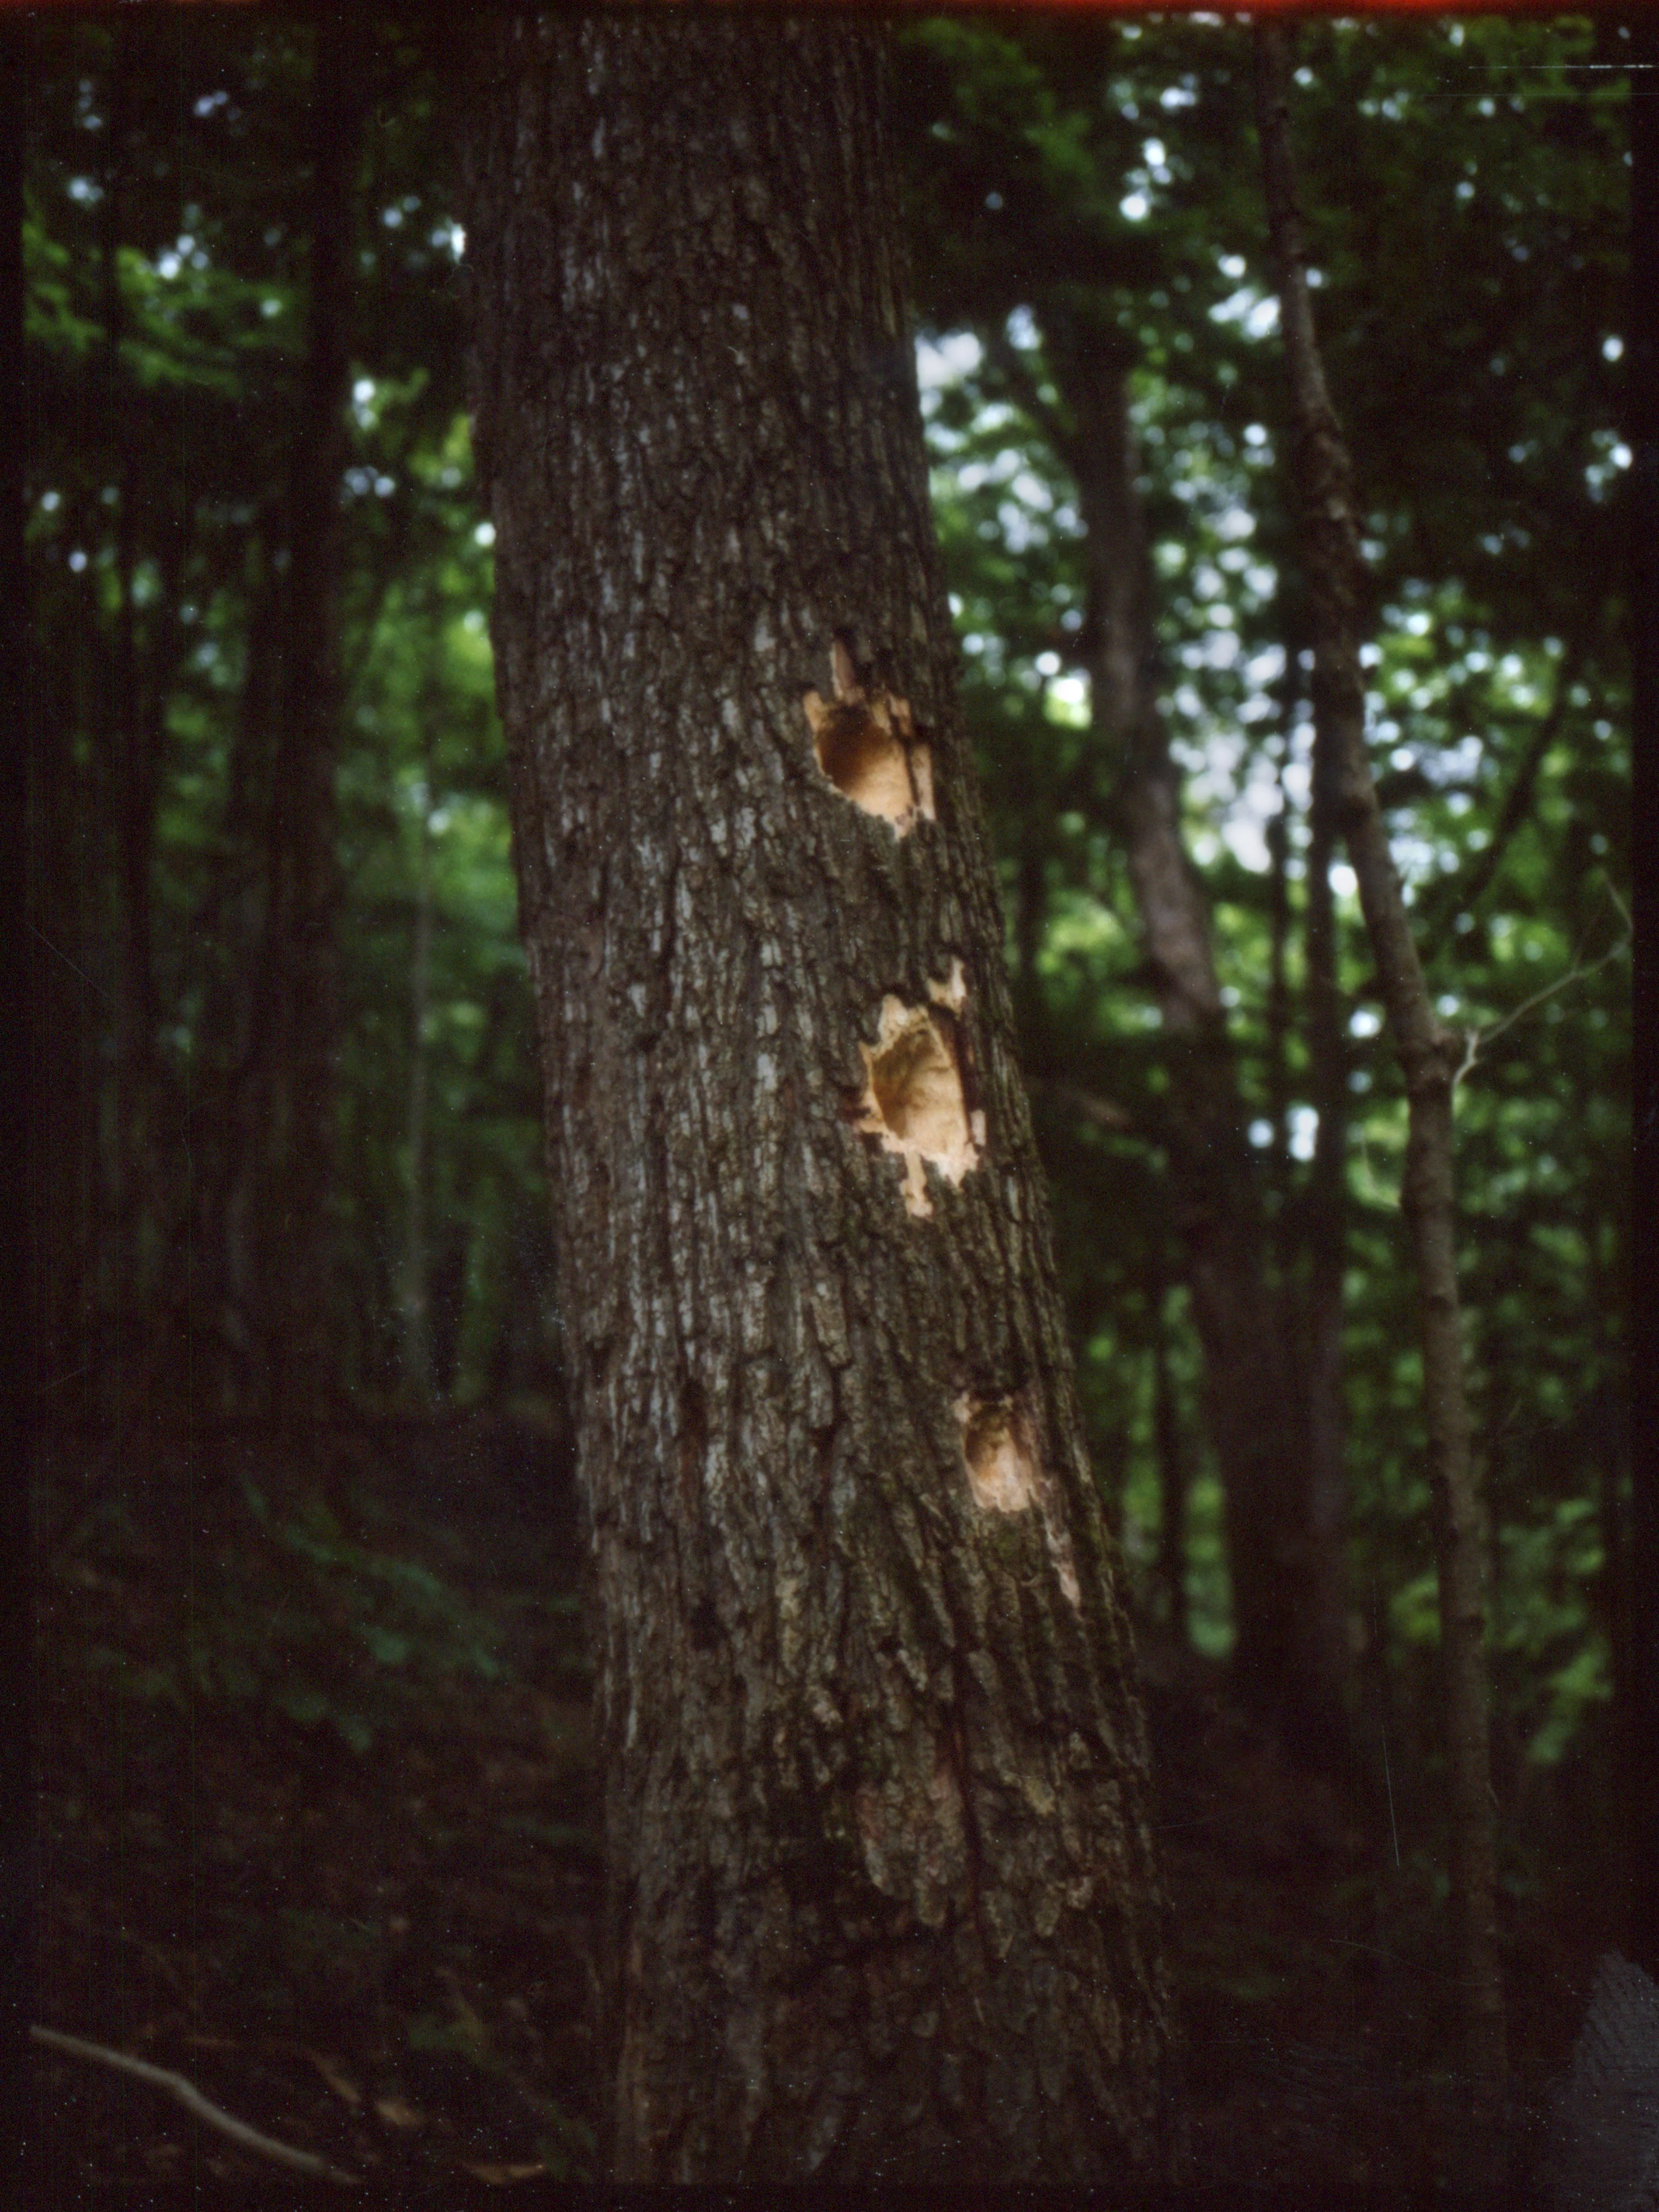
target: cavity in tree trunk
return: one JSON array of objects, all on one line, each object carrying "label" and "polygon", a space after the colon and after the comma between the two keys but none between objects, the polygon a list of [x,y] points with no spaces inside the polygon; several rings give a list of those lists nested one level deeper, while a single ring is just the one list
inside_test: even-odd
[{"label": "cavity in tree trunk", "polygon": [[1484,1642],[1486,1608],[1482,1519],[1471,1460],[1457,1291],[1453,1164],[1453,1097],[1458,1043],[1434,1018],[1370,774],[1364,741],[1364,687],[1358,648],[1366,575],[1354,506],[1350,458],[1327,389],[1310,311],[1304,241],[1289,142],[1287,49],[1284,27],[1268,23],[1257,27],[1257,96],[1268,216],[1291,392],[1295,482],[1314,654],[1313,711],[1333,760],[1333,816],[1348,845],[1395,1046],[1404,1076],[1410,1121],[1400,1203],[1410,1228],[1419,1285],[1425,1419],[1434,1506],[1450,1793],[1451,1876],[1458,1919],[1467,2064],[1478,2091],[1474,2139],[1490,2132],[1505,2069],[1504,2011],[1495,1917],[1494,1840]]},{"label": "cavity in tree trunk", "polygon": [[824,20],[620,12],[481,26],[484,62],[468,150],[467,258],[477,323],[477,443],[496,534],[495,641],[526,939],[535,990],[569,1376],[596,1584],[598,1725],[605,1777],[614,2168],[629,2180],[1103,2178],[1157,2172],[1169,2035],[1142,1721],[1113,1554],[1084,1446],[1024,1095],[1012,1059],[1000,913],[952,687],[954,650],[933,534],[889,167],[882,47],[872,28]]}]

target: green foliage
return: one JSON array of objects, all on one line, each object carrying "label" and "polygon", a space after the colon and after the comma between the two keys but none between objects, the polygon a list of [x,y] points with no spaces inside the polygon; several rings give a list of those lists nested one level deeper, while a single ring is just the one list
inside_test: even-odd
[{"label": "green foliage", "polygon": [[[1374,579],[1370,730],[1379,786],[1441,1018],[1481,1039],[1457,1096],[1462,1267],[1479,1451],[1496,1526],[1494,1650],[1499,1695],[1533,1761],[1560,1758],[1609,1689],[1604,1571],[1595,1538],[1629,1480],[1622,1444],[1593,1410],[1622,1402],[1628,1267],[1628,675],[1619,595],[1626,82],[1613,40],[1585,21],[1316,23],[1301,30],[1294,122],[1328,374],[1354,454]],[[1291,1267],[1316,1124],[1299,1012],[1285,1046],[1288,1115],[1277,1127],[1268,983],[1273,932],[1273,822],[1284,810],[1292,1010],[1301,992],[1308,784],[1306,679],[1293,666],[1301,614],[1283,471],[1285,403],[1254,133],[1249,30],[1218,20],[1004,23],[956,18],[907,29],[903,118],[926,318],[920,376],[947,577],[963,650],[963,690],[1009,896],[1011,967],[1043,1142],[1096,1458],[1121,1510],[1130,1578],[1149,1598],[1161,1507],[1152,1408],[1148,1277],[1169,1236],[1159,1126],[1162,1050],[1113,822],[1115,766],[1088,728],[1085,571],[1063,406],[1043,357],[1045,316],[1087,313],[1103,345],[1128,361],[1153,569],[1162,711],[1182,769],[1185,842],[1206,887],[1216,954],[1279,1249]],[[1435,1600],[1408,1255],[1397,1209],[1406,1114],[1348,870],[1336,867],[1343,990],[1350,1012],[1346,1382],[1355,1624],[1379,1588],[1417,1759],[1435,1759]],[[1194,1489],[1190,1574],[1198,1640],[1219,1650],[1226,1634],[1195,1344],[1177,1308],[1170,1352]],[[1060,1085],[1117,1108],[1121,1127],[1106,1132],[1065,1107]]]},{"label": "green foliage", "polygon": [[512,1679],[497,1623],[427,1565],[344,1533],[330,1505],[314,1496],[276,1511],[257,1484],[245,1476],[239,1489],[246,1516],[215,1545],[211,1562],[199,1563],[179,1619],[170,1623],[161,1656],[141,1658],[130,1650],[94,1646],[88,1662],[142,1704],[164,1702],[183,1715],[209,1705],[246,1707],[254,1717],[275,1712],[304,1729],[331,1729],[355,1754],[368,1753],[381,1731],[418,1727],[441,1694],[459,1679],[495,1683]]},{"label": "green foliage", "polygon": [[[302,25],[168,22],[58,25],[39,39],[25,226],[33,438],[28,465],[29,547],[46,687],[37,920],[46,1001],[59,1028],[105,1026],[97,1050],[120,1068],[120,1098],[66,1097],[107,1188],[61,1202],[47,1217],[63,1274],[53,1366],[108,1383],[95,1346],[118,1307],[162,1307],[185,1265],[197,1282],[191,1392],[257,1406],[262,1385],[246,1290],[226,1292],[222,1222],[246,1159],[261,937],[273,894],[263,839],[273,800],[271,629],[289,554],[285,518],[307,344],[307,112],[312,39]],[[347,701],[337,773],[341,1061],[335,1310],[341,1384],[360,1394],[472,1398],[556,1388],[539,1120],[488,635],[492,565],[477,507],[463,400],[449,112],[431,58],[392,34],[376,45],[375,107],[356,193],[357,245],[341,610]],[[107,1206],[122,1173],[95,1127],[118,1111],[150,1189],[139,1243],[106,1282],[72,1273],[78,1206]],[[411,1381],[404,1344],[412,1263],[422,1281],[428,1371]],[[413,975],[423,872],[429,897],[430,968],[417,1036]],[[417,1060],[426,1095],[420,1160],[409,1152]],[[421,1181],[422,1246],[408,1252],[410,1177]],[[125,850],[143,839],[136,890]]]}]

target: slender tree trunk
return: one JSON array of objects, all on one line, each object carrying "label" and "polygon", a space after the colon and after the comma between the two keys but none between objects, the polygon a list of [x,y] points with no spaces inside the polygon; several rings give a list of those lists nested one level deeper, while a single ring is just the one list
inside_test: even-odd
[{"label": "slender tree trunk", "polygon": [[1148,1291],[1152,1310],[1155,1447],[1159,1471],[1160,1519],[1158,1581],[1164,1592],[1165,1625],[1173,1637],[1183,1646],[1191,1638],[1187,1585],[1187,1515],[1188,1481],[1176,1394],[1169,1359],[1166,1286],[1161,1263],[1154,1271]]},{"label": "slender tree trunk", "polygon": [[268,920],[271,887],[264,870],[276,721],[275,686],[280,656],[276,516],[269,513],[255,520],[248,544],[244,671],[219,825],[222,857],[209,896],[192,922],[191,939],[208,952],[198,1058],[202,1071],[190,1127],[197,1158],[196,1242],[200,1271],[198,1308],[212,1326],[207,1340],[215,1366],[204,1386],[223,1414],[265,1397],[251,1367],[256,1352],[258,1269],[250,1231],[264,1170],[259,1139],[272,1039]]},{"label": "slender tree trunk", "polygon": [[132,591],[131,486],[127,460],[120,361],[125,318],[118,257],[125,210],[125,162],[131,76],[131,26],[117,21],[110,30],[100,235],[101,343],[97,391],[107,443],[101,456],[114,479],[116,610],[97,644],[98,703],[94,735],[107,814],[98,828],[108,840],[108,878],[100,868],[96,890],[100,939],[118,949],[110,967],[114,986],[100,1043],[100,1125],[107,1214],[104,1261],[107,1328],[98,1350],[118,1409],[126,1372],[136,1358],[133,1324],[137,1315],[136,1220],[142,1200],[137,1177],[136,1145],[142,1120],[139,1073],[140,1022],[136,991],[131,769],[136,712]]},{"label": "slender tree trunk", "polygon": [[1267,1176],[1273,1199],[1273,1243],[1277,1270],[1281,1284],[1290,1276],[1292,1248],[1291,1182],[1288,1121],[1290,1106],[1288,1046],[1291,1027],[1291,1000],[1286,963],[1291,934],[1290,863],[1290,803],[1285,772],[1291,762],[1293,712],[1287,700],[1277,776],[1280,806],[1267,824],[1266,837],[1269,857],[1270,903],[1269,975],[1266,1018],[1267,1037],[1267,1085],[1272,1136],[1267,1150]]},{"label": "slender tree trunk", "polygon": [[1336,848],[1341,764],[1332,721],[1315,712],[1304,945],[1306,964],[1306,1029],[1316,1133],[1304,1217],[1307,1262],[1303,1390],[1308,1423],[1310,1536],[1316,1631],[1327,1680],[1346,1690],[1350,1678],[1346,1560],[1347,1507],[1343,1292],[1346,1244],[1347,1058],[1338,969],[1338,920],[1330,875]]},{"label": "slender tree trunk", "polygon": [[[0,1676],[8,1683],[0,1739],[0,2195],[23,2199],[23,2150],[33,2117],[26,2039],[38,1987],[39,1917],[37,1718],[31,1495],[33,1428],[41,1376],[34,1366],[38,1310],[33,1231],[39,1219],[32,1177],[40,1122],[29,1077],[40,1033],[29,984],[40,971],[23,933],[29,906],[29,836],[41,762],[32,757],[40,716],[29,647],[22,426],[14,421],[0,450],[0,921],[12,950],[0,975],[0,1124],[9,1133],[0,1182],[0,1277],[15,1286],[0,1352]],[[0,26],[0,386],[15,408],[26,405],[23,155],[27,27],[15,18]]]},{"label": "slender tree trunk", "polygon": [[1013,1064],[999,902],[952,684],[954,648],[933,534],[887,142],[884,51],[872,27],[837,20],[623,11],[477,26],[487,63],[469,149],[467,237],[477,343],[477,443],[497,538],[495,629],[525,927],[538,1018],[567,1348],[597,1589],[598,1729],[605,1771],[616,2172],[627,2179],[1055,2179],[1155,2172],[1168,2034],[1143,1729],[1115,1560],[1085,1454],[1024,1092]]},{"label": "slender tree trunk", "polygon": [[349,373],[349,329],[355,282],[352,246],[355,186],[365,110],[367,52],[361,26],[323,17],[315,34],[309,321],[300,419],[289,494],[289,550],[278,696],[279,738],[270,827],[272,881],[267,966],[275,1008],[269,1129],[273,1180],[264,1224],[263,1265],[278,1295],[271,1345],[275,1407],[280,1419],[314,1414],[333,1379],[329,1212],[334,1167],[335,1071],[338,1025],[336,771],[341,705],[338,623],[341,533],[339,490],[348,451],[344,416]]},{"label": "slender tree trunk", "polygon": [[1407,1096],[1409,1127],[1401,1194],[1419,1278],[1425,1418],[1435,1513],[1451,1804],[1452,1879],[1458,1917],[1467,2062],[1480,2097],[1477,2120],[1492,2121],[1505,2070],[1504,2001],[1495,1916],[1493,1808],[1491,1792],[1481,1513],[1471,1462],[1456,1278],[1452,1144],[1456,1043],[1433,1016],[1370,771],[1364,741],[1364,688],[1358,648],[1366,580],[1346,446],[1327,391],[1310,311],[1304,244],[1289,143],[1287,47],[1283,27],[1267,23],[1257,28],[1257,95],[1269,221],[1291,392],[1296,481],[1315,653],[1313,700],[1316,729],[1327,730],[1336,763],[1335,815],[1348,847]]},{"label": "slender tree trunk", "polygon": [[1180,781],[1155,694],[1151,560],[1139,498],[1126,367],[1108,337],[1052,310],[1048,319],[1050,363],[1074,424],[1072,458],[1085,520],[1098,642],[1091,670],[1092,719],[1104,749],[1120,766],[1119,811],[1168,1052],[1170,1162],[1176,1229],[1182,1243],[1194,1316],[1205,1357],[1206,1413],[1220,1468],[1236,1635],[1234,1672],[1242,1695],[1277,1718],[1298,1751],[1322,1759],[1335,1755],[1345,1733],[1339,1684],[1326,1675],[1312,1572],[1307,1437],[1298,1414],[1293,1362],[1267,1291],[1264,1231],[1202,893],[1187,860],[1180,827]]},{"label": "slender tree trunk", "polygon": [[432,913],[430,809],[431,805],[431,750],[428,744],[418,836],[416,896],[410,963],[410,1057],[407,1122],[408,1177],[403,1299],[404,1384],[410,1396],[422,1403],[430,1396],[432,1379],[428,1326],[428,1256],[425,1224],[427,1045]]},{"label": "slender tree trunk", "polygon": [[[1632,258],[1628,435],[1634,459],[1629,478],[1628,538],[1633,654],[1633,756],[1636,764],[1635,819],[1650,822],[1656,793],[1655,753],[1659,743],[1659,627],[1652,614],[1659,601],[1659,118],[1651,98],[1631,98]],[[1629,1697],[1626,1708],[1625,1794],[1632,1889],[1629,1934],[1633,1955],[1652,1976],[1659,1973],[1659,1764],[1651,1748],[1659,1740],[1659,1459],[1652,1447],[1659,1398],[1652,1360],[1636,1359],[1633,1433],[1650,1441],[1632,1454]],[[1638,880],[1633,1034],[1636,1041],[1637,1188],[1650,1192],[1659,1171],[1659,930],[1655,927],[1650,876],[1641,871]],[[1632,1237],[1633,1312],[1651,1315],[1659,1285],[1654,1238],[1638,1229]],[[1633,26],[1632,61],[1659,68],[1659,27],[1644,17]],[[1607,25],[1609,55],[1614,27]]]}]

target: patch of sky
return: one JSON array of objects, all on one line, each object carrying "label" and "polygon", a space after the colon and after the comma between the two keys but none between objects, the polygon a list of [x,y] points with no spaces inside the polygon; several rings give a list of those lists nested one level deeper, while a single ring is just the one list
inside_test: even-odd
[{"label": "patch of sky", "polygon": [[997,515],[1008,550],[1016,554],[1028,550],[1033,544],[1047,542],[1048,533],[1045,527],[1035,522],[1028,511],[1013,501],[1004,500],[998,507]]},{"label": "patch of sky", "polygon": [[935,392],[953,385],[976,370],[983,359],[983,349],[977,337],[968,331],[952,331],[939,340],[919,337],[915,346],[918,385],[923,392]]},{"label": "patch of sky", "polygon": [[1254,285],[1245,284],[1209,310],[1211,319],[1221,324],[1239,324],[1249,337],[1255,340],[1276,332],[1279,323],[1279,303],[1275,295],[1264,295]]}]

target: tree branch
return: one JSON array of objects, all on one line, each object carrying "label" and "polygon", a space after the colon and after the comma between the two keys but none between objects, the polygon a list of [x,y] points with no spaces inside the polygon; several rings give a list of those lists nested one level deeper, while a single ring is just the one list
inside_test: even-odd
[{"label": "tree branch", "polygon": [[1466,1034],[1466,1052],[1453,1077],[1454,1086],[1478,1064],[1479,1049],[1536,1007],[1577,981],[1593,974],[1629,948],[1633,939],[1633,926],[1630,912],[1604,875],[1604,886],[1625,924],[1626,934],[1595,959],[1586,963],[1576,958],[1571,969],[1550,984],[1535,992],[1498,1021],[1484,1030],[1471,1028]]},{"label": "tree branch", "polygon": [[290,2147],[266,2136],[213,2105],[182,2075],[151,2064],[106,2046],[33,2024],[28,2031],[32,2040],[48,2048],[97,2063],[143,2081],[165,2092],[192,2115],[238,2145],[270,2160],[342,2185],[358,2186],[359,2177],[337,2169],[316,2154]]},{"label": "tree branch", "polygon": [[1460,915],[1472,913],[1495,877],[1507,846],[1528,814],[1539,771],[1559,731],[1571,689],[1583,659],[1583,640],[1576,637],[1569,641],[1557,673],[1551,705],[1528,747],[1499,813],[1490,843],[1470,870],[1465,883],[1449,886],[1450,895],[1442,909],[1426,923],[1424,959],[1426,966],[1443,947],[1448,933]]},{"label": "tree branch", "polygon": [[1009,386],[1017,402],[1053,447],[1058,459],[1074,477],[1080,477],[1083,457],[1079,442],[1066,425],[1060,413],[1044,397],[1028,365],[1001,331],[988,335],[984,341],[987,356]]}]

